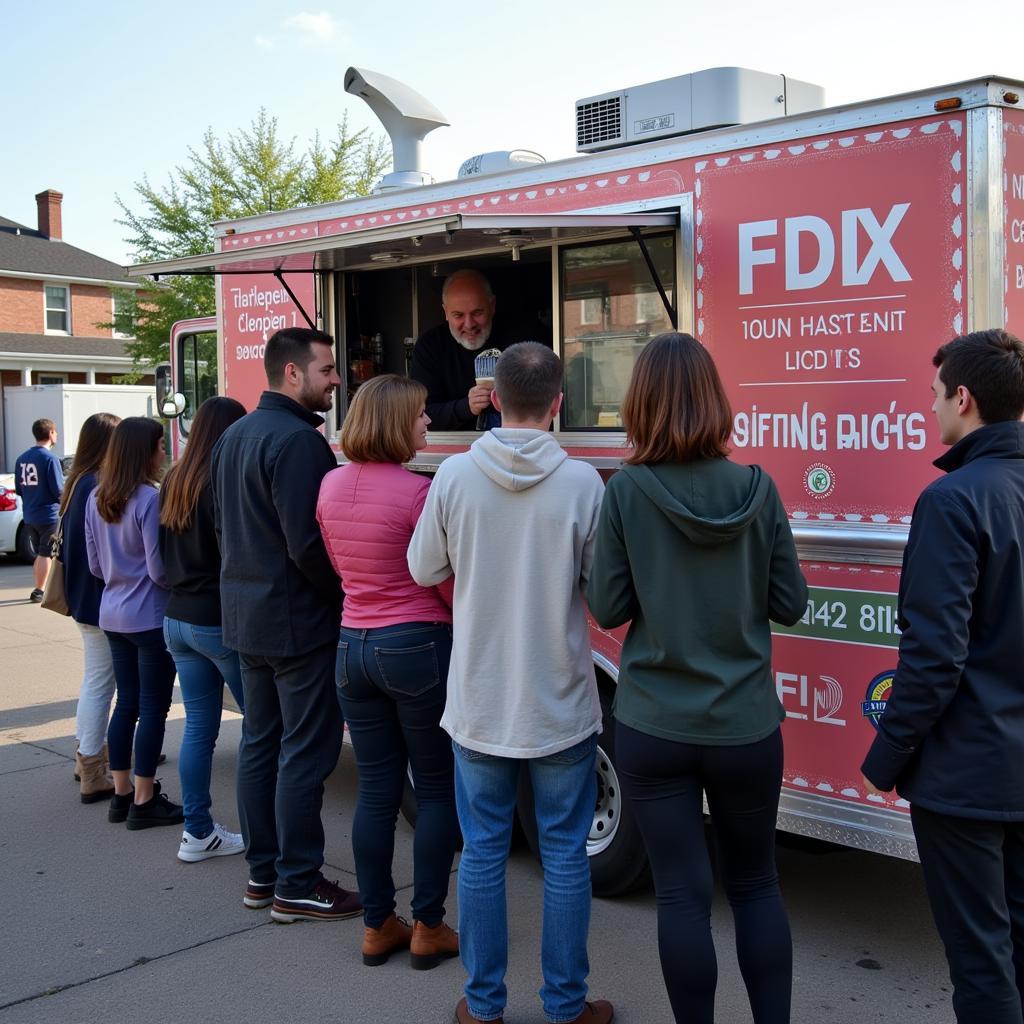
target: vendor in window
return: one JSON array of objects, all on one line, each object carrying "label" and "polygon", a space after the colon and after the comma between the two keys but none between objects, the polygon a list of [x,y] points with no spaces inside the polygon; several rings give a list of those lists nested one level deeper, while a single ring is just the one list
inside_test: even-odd
[{"label": "vendor in window", "polygon": [[424,332],[417,341],[413,352],[410,375],[428,388],[426,408],[433,430],[478,430],[478,421],[490,413],[490,387],[478,384],[474,365],[477,355],[492,348],[502,351],[514,342],[526,339],[511,335],[495,315],[496,301],[489,282],[480,272],[472,269],[459,269],[445,280],[442,291],[442,307],[446,322]]}]

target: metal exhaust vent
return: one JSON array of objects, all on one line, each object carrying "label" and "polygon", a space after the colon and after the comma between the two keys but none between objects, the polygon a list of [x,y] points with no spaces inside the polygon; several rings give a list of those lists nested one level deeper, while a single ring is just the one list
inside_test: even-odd
[{"label": "metal exhaust vent", "polygon": [[623,141],[622,113],[623,95],[619,93],[611,96],[579,103],[576,109],[577,133],[577,149],[582,151],[595,147]]}]

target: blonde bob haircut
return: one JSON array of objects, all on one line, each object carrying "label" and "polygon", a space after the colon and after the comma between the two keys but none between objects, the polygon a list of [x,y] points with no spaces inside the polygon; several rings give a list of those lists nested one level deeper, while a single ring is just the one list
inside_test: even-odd
[{"label": "blonde bob haircut", "polygon": [[362,463],[401,463],[413,458],[416,450],[413,444],[412,431],[415,422],[423,409],[427,396],[427,389],[420,382],[395,374],[386,374],[371,379],[360,386],[352,400],[340,436],[340,449],[350,461]]},{"label": "blonde bob haircut", "polygon": [[635,450],[625,461],[630,464],[671,462],[682,463],[696,460],[726,457],[730,453],[727,444],[732,429],[732,413],[714,361],[705,348],[690,335],[672,332],[659,335],[647,344],[638,357],[622,406],[621,413],[628,440]]}]

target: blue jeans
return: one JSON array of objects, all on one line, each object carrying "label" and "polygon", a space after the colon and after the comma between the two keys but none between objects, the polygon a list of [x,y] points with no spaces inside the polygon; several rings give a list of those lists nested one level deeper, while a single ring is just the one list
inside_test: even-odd
[{"label": "blue jeans", "polygon": [[443,919],[458,830],[454,793],[452,744],[439,724],[446,700],[446,685],[453,633],[449,624],[414,622],[369,629],[341,628],[336,669],[338,699],[350,733],[359,772],[358,801],[352,828],[353,853],[366,926],[378,928],[395,909],[395,886],[392,874],[395,829],[408,767],[412,772],[418,806],[414,845],[413,918],[433,927]]},{"label": "blue jeans", "polygon": [[133,740],[135,774],[143,778],[153,778],[163,742],[166,718],[171,702],[175,672],[174,664],[165,647],[162,630],[154,629],[133,633],[105,631],[110,648],[116,687],[116,704],[108,726],[108,746],[110,769],[117,771],[131,770]]},{"label": "blue jeans", "polygon": [[463,962],[468,974],[465,990],[469,1011],[481,1021],[502,1017],[507,998],[505,982],[508,947],[505,880],[520,769],[529,770],[534,794],[539,843],[544,871],[544,906],[541,956],[544,981],[540,994],[546,1019],[552,1022],[571,1022],[582,1012],[587,991],[585,980],[589,970],[587,943],[591,902],[591,881],[586,845],[596,803],[595,734],[576,745],[547,757],[521,760],[486,755],[454,743],[457,810],[465,844],[459,868],[460,944]]},{"label": "blue jeans", "polygon": [[179,758],[179,768],[186,830],[197,838],[206,838],[213,830],[210,789],[212,758],[220,727],[225,681],[240,709],[244,707],[238,654],[223,645],[222,630],[219,626],[200,626],[167,617],[164,621],[163,631],[166,645],[176,665],[186,718]]}]

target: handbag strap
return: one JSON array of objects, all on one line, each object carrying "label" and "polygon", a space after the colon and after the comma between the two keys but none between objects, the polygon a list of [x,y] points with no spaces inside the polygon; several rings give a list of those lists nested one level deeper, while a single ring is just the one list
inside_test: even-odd
[{"label": "handbag strap", "polygon": [[73,499],[74,494],[79,482],[84,474],[80,474],[73,483],[63,512],[58,516],[52,549],[54,550],[54,557],[59,557],[58,553],[63,544],[63,525],[64,519]]}]

